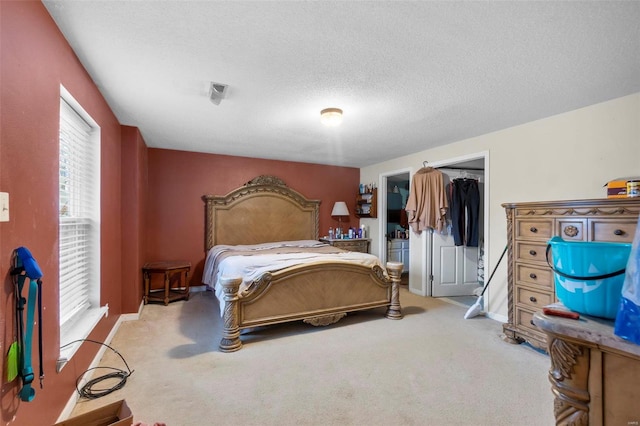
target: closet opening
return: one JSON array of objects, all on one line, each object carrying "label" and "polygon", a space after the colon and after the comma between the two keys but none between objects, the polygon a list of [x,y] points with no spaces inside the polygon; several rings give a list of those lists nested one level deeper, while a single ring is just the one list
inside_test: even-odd
[{"label": "closet opening", "polygon": [[442,232],[431,231],[427,243],[427,293],[433,297],[442,297],[467,306],[473,304],[477,299],[476,292],[484,286],[485,280],[486,239],[488,222],[487,211],[488,199],[488,188],[486,180],[486,172],[487,154],[478,155],[425,164],[436,169],[443,173],[443,182],[448,195],[447,226]]}]

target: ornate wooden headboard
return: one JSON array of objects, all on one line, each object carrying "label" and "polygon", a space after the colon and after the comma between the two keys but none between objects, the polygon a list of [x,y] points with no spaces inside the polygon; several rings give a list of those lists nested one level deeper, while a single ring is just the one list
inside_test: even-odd
[{"label": "ornate wooden headboard", "polygon": [[255,178],[224,196],[206,195],[202,197],[205,202],[205,248],[207,252],[212,246],[222,244],[234,245],[241,244],[257,244],[266,242],[311,239],[318,239],[320,200],[310,200],[286,185],[279,177],[264,175]]}]

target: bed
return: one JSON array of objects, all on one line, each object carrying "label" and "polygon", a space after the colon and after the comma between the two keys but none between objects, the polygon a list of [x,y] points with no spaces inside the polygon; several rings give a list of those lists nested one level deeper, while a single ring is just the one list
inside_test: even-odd
[{"label": "bed", "polygon": [[[255,274],[247,279],[243,274],[221,274],[216,278],[211,274],[218,269],[205,267],[202,281],[217,292],[223,320],[223,333],[219,347],[222,352],[232,352],[241,349],[240,330],[261,326],[300,320],[315,326],[323,326],[337,322],[348,313],[372,308],[387,307],[385,316],[390,319],[402,319],[399,297],[399,287],[402,263],[388,262],[385,269],[379,262],[353,262],[342,259],[336,260],[325,259],[287,266]],[[242,250],[301,241],[311,245],[318,242],[319,210],[320,201],[308,199],[288,186],[278,177],[259,176],[224,196],[205,195],[205,250],[207,257],[205,264],[213,264],[209,256],[221,246],[241,246]]]}]

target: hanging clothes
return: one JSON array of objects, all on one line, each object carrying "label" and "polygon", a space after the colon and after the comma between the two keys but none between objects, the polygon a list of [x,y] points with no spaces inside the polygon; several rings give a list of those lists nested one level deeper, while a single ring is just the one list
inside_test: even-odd
[{"label": "hanging clothes", "polygon": [[414,232],[419,234],[424,230],[431,228],[441,232],[445,226],[445,216],[448,206],[443,180],[442,172],[431,167],[423,167],[415,173],[412,179],[411,188],[405,209],[408,217],[408,222]]},{"label": "hanging clothes", "polygon": [[465,245],[469,247],[478,247],[479,231],[479,219],[480,197],[477,179],[458,178],[451,181],[451,208],[452,232],[454,239],[454,244],[457,246]]}]

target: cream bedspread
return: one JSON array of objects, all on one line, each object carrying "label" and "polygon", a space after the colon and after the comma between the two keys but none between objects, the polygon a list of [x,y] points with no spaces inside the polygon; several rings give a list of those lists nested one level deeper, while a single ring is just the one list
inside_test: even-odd
[{"label": "cream bedspread", "polygon": [[239,292],[241,294],[251,282],[267,272],[273,272],[297,265],[302,264],[324,262],[335,262],[358,263],[368,267],[376,265],[382,266],[380,261],[376,256],[365,253],[347,251],[335,248],[326,243],[313,240],[302,240],[298,241],[285,241],[252,245],[239,245],[235,246],[219,245],[212,247],[208,252],[204,268],[202,282],[213,288],[220,303],[221,316],[224,311],[224,301],[222,287],[219,283],[220,277],[243,277]]}]

